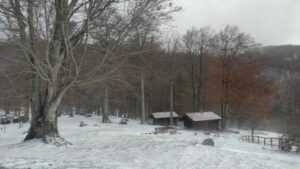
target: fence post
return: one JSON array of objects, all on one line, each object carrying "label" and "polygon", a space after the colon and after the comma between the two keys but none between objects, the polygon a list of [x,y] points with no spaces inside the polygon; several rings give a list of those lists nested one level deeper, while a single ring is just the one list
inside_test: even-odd
[{"label": "fence post", "polygon": [[272,138],[270,138],[271,140],[270,139],[271,143],[271,148],[272,146]]}]

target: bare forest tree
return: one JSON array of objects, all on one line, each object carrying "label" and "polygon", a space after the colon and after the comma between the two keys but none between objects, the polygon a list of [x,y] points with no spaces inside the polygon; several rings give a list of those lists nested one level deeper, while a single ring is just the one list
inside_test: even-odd
[{"label": "bare forest tree", "polygon": [[[57,127],[57,109],[64,95],[72,86],[77,85],[94,82],[100,82],[111,74],[116,68],[108,70],[107,65],[112,57],[109,53],[115,51],[121,42],[125,40],[129,32],[121,37],[119,34],[116,40],[111,47],[103,46],[106,52],[101,54],[100,58],[101,62],[89,69],[85,66],[87,48],[91,42],[90,33],[95,27],[96,21],[103,18],[106,14],[115,9],[116,14],[121,16],[119,22],[123,26],[117,25],[111,25],[110,30],[127,29],[135,27],[146,20],[153,19],[158,19],[157,16],[169,17],[170,13],[177,11],[177,7],[172,5],[172,1],[167,0],[149,1],[151,0],[134,1],[130,0],[126,1],[104,0],[85,0],[81,1],[75,0],[70,1],[60,0],[43,1],[29,0],[1,0],[0,5],[1,21],[1,25],[6,32],[8,38],[18,44],[23,51],[28,64],[31,68],[31,101],[32,119],[30,128],[25,141],[37,138],[41,138],[46,142],[61,142],[66,143],[59,135]],[[130,11],[124,15],[124,11]],[[114,34],[110,36],[114,38]]]},{"label": "bare forest tree", "polygon": [[192,93],[193,107],[194,111],[204,111],[205,107],[205,103],[204,82],[204,76],[205,70],[204,57],[211,55],[212,39],[213,33],[210,27],[203,27],[199,29],[193,28],[187,31],[187,33],[183,36],[184,50],[186,54],[189,58],[190,64],[189,73],[191,78],[192,84]]},{"label": "bare forest tree", "polygon": [[173,114],[174,110],[174,93],[175,73],[174,71],[175,67],[174,55],[179,51],[180,45],[180,38],[175,36],[175,33],[171,33],[167,39],[167,54],[169,58],[170,62],[169,66],[170,76],[170,113],[170,126],[173,126],[174,124]]},{"label": "bare forest tree", "polygon": [[227,119],[228,119],[229,101],[229,84],[232,83],[229,79],[231,70],[234,67],[233,62],[234,59],[242,54],[251,48],[255,47],[255,44],[253,40],[249,35],[239,32],[238,28],[234,26],[227,26],[222,30],[215,36],[214,43],[214,49],[215,55],[219,57],[222,61],[222,77],[221,81],[222,85],[221,108],[222,122],[222,127],[225,128]]}]

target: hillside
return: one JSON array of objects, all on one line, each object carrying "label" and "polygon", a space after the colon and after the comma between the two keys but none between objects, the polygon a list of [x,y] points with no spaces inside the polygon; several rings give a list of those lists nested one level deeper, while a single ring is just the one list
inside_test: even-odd
[{"label": "hillside", "polygon": [[261,48],[261,52],[265,59],[266,63],[268,67],[276,68],[293,71],[297,71],[300,72],[300,45],[283,45],[279,46],[268,46]]}]

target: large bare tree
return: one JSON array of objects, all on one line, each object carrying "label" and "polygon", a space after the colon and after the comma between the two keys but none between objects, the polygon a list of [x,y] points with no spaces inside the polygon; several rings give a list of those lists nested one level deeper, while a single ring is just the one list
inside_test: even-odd
[{"label": "large bare tree", "polygon": [[[87,45],[87,36],[92,22],[98,17],[110,6],[115,2],[114,0],[92,1],[80,1],[76,0],[72,1],[58,0],[50,1],[20,0],[2,0],[0,4],[1,21],[15,42],[17,42],[24,52],[24,55],[30,65],[32,73],[31,84],[32,120],[30,128],[24,141],[36,138],[41,138],[46,142],[51,142],[55,138],[64,141],[60,139],[57,127],[57,108],[67,90],[75,84],[80,82],[78,78],[81,72],[81,69],[85,54],[84,49],[81,56],[75,56],[74,51],[75,47],[81,44]],[[77,20],[75,21],[80,24],[75,27],[71,27],[72,20]]]},{"label": "large bare tree", "polygon": [[[111,53],[116,50],[119,45],[129,34],[131,27],[135,27],[144,20],[153,19],[157,16],[169,17],[169,15],[174,9],[170,0],[162,0],[154,1],[146,0],[138,1],[126,0],[122,1],[110,0],[74,0],[70,1],[62,0],[0,0],[1,25],[7,33],[9,39],[19,44],[31,69],[31,101],[32,119],[30,128],[26,137],[25,141],[36,138],[40,138],[47,142],[65,142],[59,135],[57,127],[57,109],[66,91],[73,86],[91,82],[99,82],[109,76],[114,69],[107,70],[107,65],[112,57]],[[87,48],[91,42],[89,34],[97,25],[93,24],[98,20],[102,18],[112,9],[116,13],[120,14],[124,13],[118,23],[121,24],[112,25],[111,30],[115,30],[119,27],[121,28],[120,32],[127,32],[119,36],[118,32],[108,37],[113,37],[117,34],[116,39],[111,46],[104,46],[105,52],[100,54],[101,60],[98,65],[90,69],[85,68],[86,54]],[[125,11],[130,11],[127,16]]]},{"label": "large bare tree", "polygon": [[230,80],[230,74],[234,65],[234,64],[233,60],[237,57],[239,57],[244,53],[252,48],[256,47],[256,45],[253,39],[248,35],[240,32],[237,26],[230,26],[228,25],[216,35],[214,41],[214,55],[218,56],[222,61],[222,77],[221,81],[222,85],[221,108],[222,122],[222,127],[225,128],[228,117],[229,103],[229,99],[230,95],[229,88],[230,83],[234,83]]},{"label": "large bare tree", "polygon": [[213,30],[209,27],[201,27],[200,29],[192,28],[186,32],[186,33],[183,37],[183,41],[185,54],[186,54],[189,59],[189,65],[188,71],[190,75],[192,84],[192,90],[193,110],[196,111],[204,111],[205,106],[204,79],[204,74],[205,70],[204,57],[211,55],[212,39],[213,34],[212,36]]}]

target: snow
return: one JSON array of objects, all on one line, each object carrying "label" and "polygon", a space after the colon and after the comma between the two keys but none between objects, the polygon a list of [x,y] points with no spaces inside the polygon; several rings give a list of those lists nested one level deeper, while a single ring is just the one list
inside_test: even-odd
[{"label": "snow", "polygon": [[219,120],[222,118],[213,112],[192,112],[190,113],[186,113],[185,115],[192,119],[194,121],[202,121],[215,120]]},{"label": "snow", "polygon": [[[152,116],[155,118],[170,118],[171,116],[171,112],[155,112],[151,114],[153,115]],[[173,111],[172,110],[173,117],[179,117],[177,113]]]},{"label": "snow", "polygon": [[[95,116],[88,118],[81,116],[75,116],[71,118],[67,116],[63,116],[59,118],[59,126],[60,134],[67,140],[74,144],[70,146],[58,147],[51,145],[47,145],[36,140],[24,143],[19,143],[24,137],[29,126],[27,123],[24,128],[19,129],[17,124],[12,124],[6,125],[6,132],[0,129],[0,167],[8,168],[55,169],[144,169],[182,169],[186,168],[193,169],[300,169],[300,158],[299,154],[283,152],[271,147],[239,141],[239,137],[245,133],[249,134],[249,131],[241,131],[241,134],[227,133],[217,133],[206,135],[201,131],[179,130],[176,135],[166,134],[148,134],[159,126],[149,125],[141,125],[138,121],[130,120],[127,125],[119,125],[120,118],[111,117],[113,123],[109,124],[104,124],[100,123],[101,117]],[[209,137],[215,141],[215,147],[205,146],[201,144],[204,139]],[[267,136],[273,136],[277,133],[266,132],[262,131],[258,133]],[[89,125],[85,127],[79,127],[80,120]]]}]

